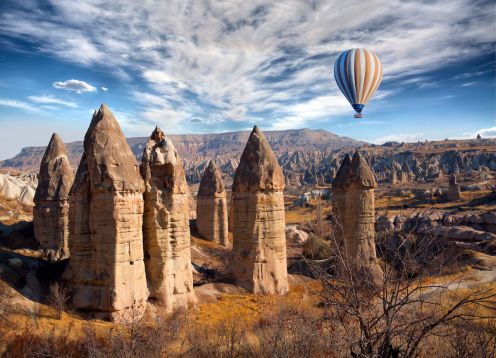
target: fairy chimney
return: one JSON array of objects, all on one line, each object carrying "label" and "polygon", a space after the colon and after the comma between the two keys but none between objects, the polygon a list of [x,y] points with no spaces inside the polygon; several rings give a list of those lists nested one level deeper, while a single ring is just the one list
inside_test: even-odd
[{"label": "fairy chimney", "polygon": [[337,241],[341,243],[344,241],[343,231],[343,227],[344,223],[343,221],[346,217],[345,212],[346,208],[345,203],[345,191],[346,187],[349,168],[351,161],[351,157],[347,154],[344,158],[337,172],[332,185],[332,211],[334,223],[334,234]]},{"label": "fairy chimney", "polygon": [[145,262],[146,271],[150,292],[150,298],[154,299],[169,312],[178,308],[185,308],[196,303],[196,298],[193,288],[193,281],[190,244],[189,213],[189,199],[190,195],[185,175],[183,163],[170,139],[157,127],[152,133],[145,147],[140,170],[145,183],[145,191],[144,195],[145,205],[143,231],[144,236]]},{"label": "fairy chimney", "polygon": [[143,256],[142,220],[143,212],[143,196],[144,186],[138,170],[136,160],[115,118],[107,106],[103,105],[94,114],[84,140],[84,150],[70,194],[70,234],[69,247],[71,255],[70,261],[64,275],[72,290],[74,307],[81,310],[102,312],[103,316],[116,320],[124,320],[144,311],[148,297]]},{"label": "fairy chimney", "polygon": [[202,177],[197,196],[197,224],[198,232],[207,240],[218,243],[224,246],[228,246],[228,225],[226,193],[222,180],[221,174],[214,161],[210,161]]},{"label": "fairy chimney", "polygon": [[232,198],[233,212],[233,250],[230,265],[230,270],[238,284],[252,293],[261,294],[285,294],[288,289],[284,201],[283,193],[284,189],[284,176],[275,156],[262,132],[255,126],[250,135],[234,177]]},{"label": "fairy chimney", "polygon": [[383,274],[376,256],[374,222],[375,211],[374,194],[374,189],[377,185],[373,172],[362,157],[358,151],[356,151],[351,162],[346,176],[344,188],[345,196],[345,215],[343,227],[344,235],[345,253],[347,261],[349,267],[353,269],[372,283],[377,286],[381,284]]},{"label": "fairy chimney", "polygon": [[461,193],[459,185],[457,183],[455,174],[452,174],[449,179],[449,186],[448,190],[447,195],[448,200],[452,201],[459,200],[461,197]]},{"label": "fairy chimney", "polygon": [[69,257],[68,237],[69,235],[69,193],[74,180],[74,173],[68,159],[66,148],[60,137],[55,132],[51,138],[41,162],[38,180],[38,185],[34,196],[33,223],[35,238],[39,242],[43,257],[51,262],[67,258]]}]

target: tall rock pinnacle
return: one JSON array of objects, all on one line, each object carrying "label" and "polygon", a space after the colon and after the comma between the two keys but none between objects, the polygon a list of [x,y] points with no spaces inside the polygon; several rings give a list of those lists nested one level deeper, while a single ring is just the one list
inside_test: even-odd
[{"label": "tall rock pinnacle", "polygon": [[40,166],[38,181],[38,185],[34,196],[33,223],[36,238],[39,242],[43,253],[43,257],[51,261],[62,259],[69,257],[68,239],[69,233],[69,192],[74,180],[74,173],[69,162],[65,146],[60,137],[55,132],[51,138],[46,150]]},{"label": "tall rock pinnacle", "polygon": [[210,241],[216,242],[224,246],[228,246],[228,222],[226,194],[222,180],[221,173],[214,161],[210,161],[203,175],[201,180],[197,197],[197,225],[199,233],[206,239]]},{"label": "tall rock pinnacle", "polygon": [[146,259],[145,263],[151,298],[155,299],[169,311],[179,308],[185,308],[196,303],[196,298],[193,288],[193,282],[190,243],[189,216],[189,191],[182,161],[169,138],[157,127],[152,133],[145,147],[140,170],[146,186],[144,197],[145,202],[144,223],[143,228],[145,253]]},{"label": "tall rock pinnacle", "polygon": [[285,181],[280,167],[275,156],[262,132],[256,126],[251,133],[242,155],[234,178],[232,204],[233,208],[233,250],[230,265],[230,271],[238,284],[253,293],[269,294],[273,293],[280,294],[286,293],[288,289],[285,226],[284,200],[283,193]]},{"label": "tall rock pinnacle", "polygon": [[136,161],[113,114],[106,106],[102,105],[94,115],[84,140],[84,153],[77,171],[75,181],[70,194],[70,237],[69,246],[71,253],[71,258],[64,275],[72,289],[74,306],[79,309],[100,312],[106,317],[118,320],[125,320],[130,313],[143,311],[148,297],[143,256],[143,239],[142,232],[144,184],[139,174]]}]

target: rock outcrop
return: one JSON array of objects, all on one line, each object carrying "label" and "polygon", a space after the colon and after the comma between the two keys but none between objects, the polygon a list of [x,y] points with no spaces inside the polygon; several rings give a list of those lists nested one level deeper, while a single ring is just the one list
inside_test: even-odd
[{"label": "rock outcrop", "polygon": [[5,173],[0,173],[0,199],[11,200],[15,200],[23,205],[30,207],[34,205],[33,201],[38,181],[36,173],[26,173],[17,175]]},{"label": "rock outcrop", "polygon": [[234,178],[232,198],[233,212],[233,250],[230,265],[230,270],[238,284],[253,293],[262,294],[285,294],[288,289],[284,202],[283,194],[285,183],[282,171],[263,133],[255,126],[251,133],[242,155]]},{"label": "rock outcrop", "polygon": [[87,311],[100,311],[103,316],[116,320],[127,319],[143,311],[148,297],[143,256],[143,238],[142,233],[144,184],[140,176],[135,158],[116,120],[107,106],[103,105],[94,114],[84,140],[84,153],[78,168],[73,186],[70,193],[70,234],[69,247],[71,255],[69,264],[63,275],[72,288],[74,308]]},{"label": "rock outcrop", "polygon": [[74,180],[74,173],[69,162],[65,146],[60,137],[55,132],[51,138],[41,163],[38,178],[38,185],[34,196],[33,221],[35,238],[39,242],[43,257],[51,261],[55,261],[69,257],[68,239],[69,233],[69,193]]},{"label": "rock outcrop", "polygon": [[344,216],[342,213],[342,227],[344,239],[345,257],[349,268],[368,281],[375,286],[380,286],[384,278],[376,256],[374,223],[375,215],[375,206],[374,189],[377,185],[373,172],[357,150],[347,170],[343,174],[342,180],[340,180],[339,185],[340,190],[344,192]]},{"label": "rock outcrop", "polygon": [[185,308],[196,303],[196,298],[193,288],[193,279],[191,259],[189,222],[189,199],[190,195],[185,175],[183,164],[171,140],[157,127],[150,136],[143,153],[143,157],[140,170],[145,182],[145,207],[143,228],[145,253],[145,264],[150,293],[150,298],[154,299],[169,312],[177,308]]},{"label": "rock outcrop", "polygon": [[459,185],[457,183],[455,174],[452,174],[449,179],[449,186],[448,191],[446,195],[448,200],[453,201],[459,200],[461,197],[461,193]]},{"label": "rock outcrop", "polygon": [[210,161],[202,177],[197,196],[197,224],[198,232],[206,239],[220,244],[224,246],[228,246],[228,221],[226,192],[222,180],[221,173],[213,161]]}]

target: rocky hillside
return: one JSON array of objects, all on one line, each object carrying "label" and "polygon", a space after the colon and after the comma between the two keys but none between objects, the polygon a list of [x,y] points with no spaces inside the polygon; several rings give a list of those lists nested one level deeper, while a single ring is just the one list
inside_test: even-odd
[{"label": "rocky hillside", "polygon": [[[496,176],[496,139],[451,140],[413,143],[387,143],[383,145],[372,145],[345,137],[341,137],[324,130],[299,129],[301,130],[271,131],[265,132],[268,140],[275,153],[284,172],[288,187],[310,186],[330,184],[344,155],[353,152],[357,147],[361,147],[364,156],[374,172],[379,182],[383,184],[402,182],[430,182],[444,175],[457,174],[473,178],[477,182],[492,181]],[[215,159],[223,174],[225,182],[228,188],[239,162],[239,158],[248,138],[249,131],[215,134],[169,135],[184,161],[188,182],[192,184],[199,183],[202,174],[210,159]],[[37,171],[46,147],[26,147],[13,158],[0,162],[0,168]],[[82,142],[67,143],[71,164],[76,168],[82,152]],[[129,143],[138,161],[140,161],[147,138],[127,138]]]},{"label": "rocky hillside", "polygon": [[[198,183],[205,166],[209,160],[214,159],[226,175],[232,175],[238,164],[238,160],[249,136],[249,131],[210,134],[170,135],[170,137],[184,161],[189,183]],[[266,137],[274,151],[279,157],[287,157],[296,152],[301,152],[307,155],[311,153],[326,152],[346,148],[350,150],[366,143],[346,137],[341,137],[324,130],[298,129],[300,130],[270,131],[265,131]],[[0,168],[28,171],[30,170],[37,171],[46,147],[24,147],[16,157],[0,162]],[[83,142],[79,141],[66,144],[71,164],[76,168],[83,151]],[[127,138],[127,140],[136,157],[140,162],[147,138],[143,137]]]}]

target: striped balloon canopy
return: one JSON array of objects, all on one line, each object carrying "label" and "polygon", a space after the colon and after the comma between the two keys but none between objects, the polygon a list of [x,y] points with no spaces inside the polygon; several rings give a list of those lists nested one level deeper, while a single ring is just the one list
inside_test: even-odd
[{"label": "striped balloon canopy", "polygon": [[376,54],[370,50],[364,49],[351,49],[341,53],[336,60],[334,68],[334,73],[335,79],[341,91],[355,110],[356,112],[355,118],[361,118],[361,112],[368,101],[375,92],[379,85],[382,79],[382,66]]}]

